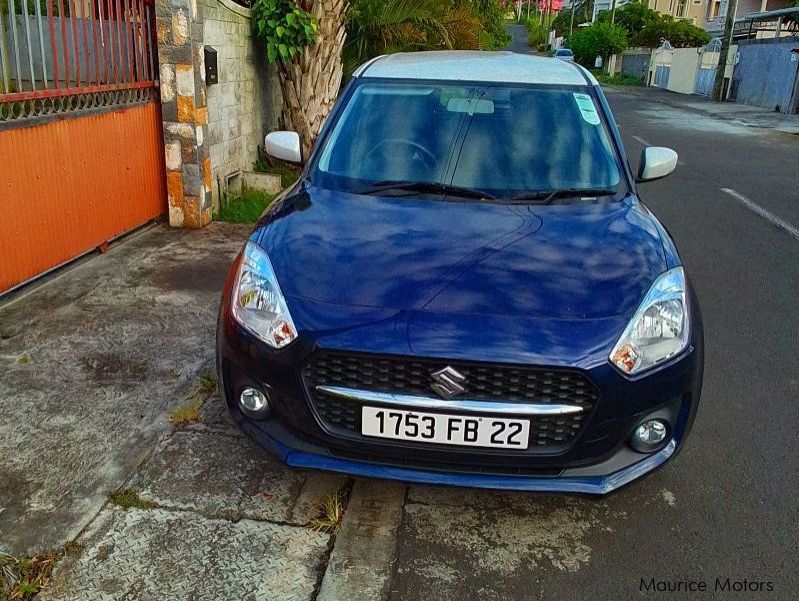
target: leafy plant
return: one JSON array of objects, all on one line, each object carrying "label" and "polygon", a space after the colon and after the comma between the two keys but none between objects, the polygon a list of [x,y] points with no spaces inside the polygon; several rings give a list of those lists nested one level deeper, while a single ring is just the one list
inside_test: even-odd
[{"label": "leafy plant", "polygon": [[306,11],[301,9],[294,0],[256,0],[252,7],[252,19],[256,35],[264,42],[269,63],[274,63],[278,60],[287,61],[293,58],[307,45],[311,45],[315,42],[319,27],[315,19]]},{"label": "leafy plant", "polygon": [[606,59],[609,55],[621,52],[627,47],[627,33],[624,28],[606,23],[596,23],[590,26],[576,30],[567,40],[568,47],[572,49],[576,61],[586,66],[592,67],[597,56]]}]

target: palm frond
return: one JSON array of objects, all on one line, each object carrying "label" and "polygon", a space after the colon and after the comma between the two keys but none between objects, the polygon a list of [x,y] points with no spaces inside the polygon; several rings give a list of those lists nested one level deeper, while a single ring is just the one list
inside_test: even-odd
[{"label": "palm frond", "polygon": [[438,0],[354,0],[348,20],[348,33],[344,51],[345,68],[349,74],[360,64],[377,55],[399,51],[478,48],[480,23],[474,15],[470,2],[455,3]]}]

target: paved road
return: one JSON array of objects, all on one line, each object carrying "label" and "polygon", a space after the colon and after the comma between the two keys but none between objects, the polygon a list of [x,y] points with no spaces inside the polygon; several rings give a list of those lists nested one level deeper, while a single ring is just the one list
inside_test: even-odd
[{"label": "paved road", "polygon": [[504,49],[519,53],[530,54],[535,54],[526,41],[528,33],[526,27],[522,24],[511,24],[506,28],[512,37],[511,44]]},{"label": "paved road", "polygon": [[[400,535],[398,568],[392,590],[394,599],[486,599],[793,598],[799,584],[796,545],[799,533],[796,426],[799,422],[799,302],[799,240],[752,211],[725,188],[744,196],[782,220],[799,228],[799,138],[733,126],[633,96],[612,92],[608,95],[634,168],[644,144],[673,146],[680,154],[681,165],[672,177],[640,187],[644,200],[671,231],[697,289],[705,320],[707,361],[704,394],[695,428],[683,453],[664,470],[601,501],[578,498],[509,495],[412,487],[408,493]],[[770,582],[774,590],[736,595],[728,592],[677,594],[640,592],[640,580],[703,580],[712,591],[717,577],[724,582]]]}]

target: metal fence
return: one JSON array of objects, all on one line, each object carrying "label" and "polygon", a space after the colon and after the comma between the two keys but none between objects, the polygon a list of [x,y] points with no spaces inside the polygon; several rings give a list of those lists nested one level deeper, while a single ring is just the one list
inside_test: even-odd
[{"label": "metal fence", "polygon": [[154,9],[153,0],[0,0],[0,123],[46,115],[139,101],[155,97],[157,74]]}]

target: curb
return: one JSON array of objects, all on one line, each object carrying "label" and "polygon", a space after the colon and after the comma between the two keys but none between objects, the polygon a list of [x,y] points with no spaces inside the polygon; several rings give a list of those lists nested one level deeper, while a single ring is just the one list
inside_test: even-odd
[{"label": "curb", "polygon": [[387,597],[395,562],[398,533],[406,491],[406,487],[398,483],[375,480],[356,480],[340,530],[336,538],[316,601],[340,601],[346,599],[356,599],[360,601],[381,601]]}]

